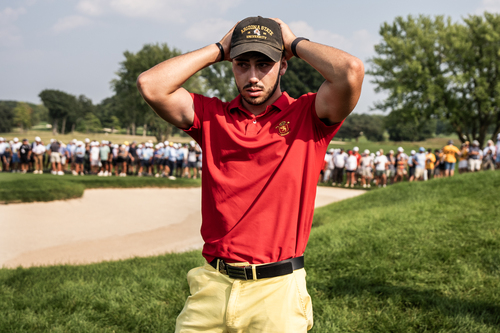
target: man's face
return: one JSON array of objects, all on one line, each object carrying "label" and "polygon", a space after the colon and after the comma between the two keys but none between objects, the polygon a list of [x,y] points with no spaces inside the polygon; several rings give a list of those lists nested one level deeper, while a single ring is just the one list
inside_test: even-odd
[{"label": "man's face", "polygon": [[258,52],[248,52],[233,59],[233,72],[235,77],[235,81],[239,92],[244,100],[251,105],[259,105],[263,104],[276,92],[279,82],[280,75],[283,75],[286,69],[286,61],[284,60],[278,63],[273,62],[270,58]]}]

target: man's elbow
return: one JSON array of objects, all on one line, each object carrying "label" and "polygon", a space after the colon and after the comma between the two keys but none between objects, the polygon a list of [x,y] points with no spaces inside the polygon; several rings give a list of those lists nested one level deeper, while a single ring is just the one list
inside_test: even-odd
[{"label": "man's elbow", "polygon": [[136,81],[136,85],[140,93],[146,101],[147,100],[148,100],[154,95],[153,88],[151,81],[146,72],[142,72],[139,76]]},{"label": "man's elbow", "polygon": [[364,77],[365,71],[363,62],[359,59],[355,57],[354,57],[348,62],[347,79],[348,81],[351,86],[356,86],[361,87]]}]

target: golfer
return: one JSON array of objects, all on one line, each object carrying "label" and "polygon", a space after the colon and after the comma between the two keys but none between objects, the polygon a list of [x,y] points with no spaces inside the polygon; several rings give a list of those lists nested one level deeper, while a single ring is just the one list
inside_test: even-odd
[{"label": "golfer", "polygon": [[[304,332],[313,326],[312,307],[305,283],[304,254],[312,223],[317,183],[327,146],[356,104],[360,95],[365,68],[360,60],[338,49],[296,37],[285,23],[278,19],[251,17],[238,22],[220,41],[195,51],[169,59],[141,74],[137,83],[143,97],[159,116],[188,133],[202,148],[202,236],[205,242],[202,253],[207,262],[204,266],[192,269],[187,276],[191,294],[177,320],[175,332]],[[231,61],[239,96],[229,102],[190,93],[181,87],[195,73],[219,61]],[[317,93],[310,93],[295,99],[280,90],[280,80],[287,70],[287,61],[293,56],[300,57],[317,70],[325,79]]]}]

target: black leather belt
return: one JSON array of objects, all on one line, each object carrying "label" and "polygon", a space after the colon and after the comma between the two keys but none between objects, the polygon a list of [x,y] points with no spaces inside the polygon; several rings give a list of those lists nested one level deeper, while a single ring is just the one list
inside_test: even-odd
[{"label": "black leather belt", "polygon": [[257,266],[256,265],[240,266],[234,266],[225,262],[221,259],[216,258],[212,262],[208,263],[217,270],[217,267],[220,273],[225,274],[234,279],[251,280],[276,277],[293,273],[293,271],[304,267],[304,256],[293,258],[273,263],[265,264]]}]

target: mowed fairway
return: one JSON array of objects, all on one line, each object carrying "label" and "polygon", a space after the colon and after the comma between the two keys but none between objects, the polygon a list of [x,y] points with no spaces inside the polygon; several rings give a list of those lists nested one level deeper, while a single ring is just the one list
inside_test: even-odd
[{"label": "mowed fairway", "polygon": [[[481,172],[421,183],[404,183],[377,190],[316,210],[314,224],[306,255],[306,269],[308,273],[308,288],[313,300],[315,315],[314,332],[500,332],[500,172]],[[173,332],[176,318],[189,292],[185,277],[187,270],[203,263],[199,250],[185,253],[80,266],[37,267],[0,270],[0,332]]]}]

